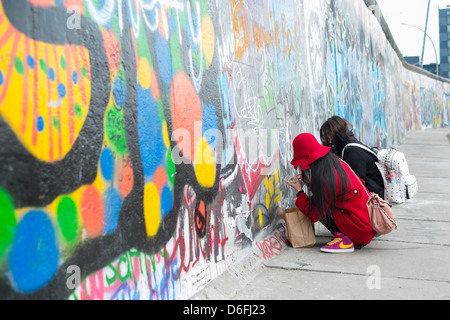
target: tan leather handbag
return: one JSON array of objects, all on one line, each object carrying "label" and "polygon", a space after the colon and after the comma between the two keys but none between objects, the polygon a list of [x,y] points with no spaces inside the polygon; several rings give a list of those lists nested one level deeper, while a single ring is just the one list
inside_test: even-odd
[{"label": "tan leather handbag", "polygon": [[382,199],[377,193],[372,193],[369,195],[369,199],[366,204],[368,209],[369,216],[372,228],[374,231],[380,234],[386,234],[391,232],[394,228],[397,229],[397,223],[394,217],[392,209],[389,205],[388,201]]}]

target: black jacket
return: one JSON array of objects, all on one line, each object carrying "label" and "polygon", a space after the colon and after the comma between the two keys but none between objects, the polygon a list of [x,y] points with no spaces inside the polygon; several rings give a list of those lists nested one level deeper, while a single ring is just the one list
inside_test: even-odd
[{"label": "black jacket", "polygon": [[[378,159],[372,154],[360,148],[352,146],[349,146],[345,151],[343,160],[349,164],[350,166],[359,177],[364,180],[366,186],[370,192],[377,193],[382,198],[384,198],[384,183],[380,172],[375,163]],[[349,139],[344,132],[340,132],[335,138],[331,147],[331,150],[339,157],[341,157],[343,148],[349,143],[361,143],[352,135]]]}]

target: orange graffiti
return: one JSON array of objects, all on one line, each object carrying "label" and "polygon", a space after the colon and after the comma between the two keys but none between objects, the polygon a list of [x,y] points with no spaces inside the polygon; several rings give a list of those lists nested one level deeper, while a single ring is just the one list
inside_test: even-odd
[{"label": "orange graffiti", "polygon": [[244,4],[242,0],[230,0],[230,4],[233,23],[233,27],[235,42],[235,56],[237,59],[242,58],[247,48],[249,47],[250,35],[246,13]]},{"label": "orange graffiti", "polygon": [[82,195],[81,202],[81,215],[86,229],[89,235],[93,238],[97,237],[101,235],[103,231],[103,214],[104,216],[103,208],[103,204],[101,196],[97,188],[92,186],[88,186],[85,190]]},{"label": "orange graffiti", "polygon": [[134,184],[134,178],[132,165],[131,161],[126,161],[121,167],[121,171],[119,175],[118,174],[119,184],[119,191],[122,197],[124,198],[128,196],[132,189]]},{"label": "orange graffiti", "polygon": [[290,29],[286,27],[286,18],[284,14],[282,14],[282,25],[283,45],[283,53],[285,57],[297,51],[296,46],[297,31],[295,27],[294,29],[294,38],[292,37],[292,33]]},{"label": "orange graffiti", "polygon": [[173,77],[173,81],[171,87],[171,93],[173,129],[174,132],[187,131],[188,135],[181,135],[181,137],[176,137],[178,145],[183,152],[184,157],[193,160],[197,140],[202,137],[195,137],[194,133],[195,125],[202,122],[202,108],[200,99],[188,75],[184,72],[179,72]]},{"label": "orange graffiti", "polygon": [[[269,46],[269,45],[274,47],[276,46],[278,50],[280,49],[280,45],[278,40],[279,34],[279,29],[278,22],[275,21],[274,26],[274,31],[268,30],[269,31],[262,29],[264,28],[256,23],[255,22],[253,29],[253,34],[254,42],[258,50],[265,46]],[[271,21],[273,16],[271,12],[270,16],[270,20],[271,18]]]},{"label": "orange graffiti", "polygon": [[103,33],[103,38],[105,50],[107,54],[107,57],[110,68],[111,74],[111,78],[115,77],[118,71],[120,65],[121,57],[121,49],[116,35],[111,31],[104,30]]}]

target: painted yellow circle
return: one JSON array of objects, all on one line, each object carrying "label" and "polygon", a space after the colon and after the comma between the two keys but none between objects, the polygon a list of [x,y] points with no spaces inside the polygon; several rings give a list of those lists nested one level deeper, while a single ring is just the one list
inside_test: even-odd
[{"label": "painted yellow circle", "polygon": [[271,201],[270,195],[269,193],[266,193],[266,208],[270,208],[270,199]]},{"label": "painted yellow circle", "polygon": [[208,67],[211,65],[213,59],[215,47],[215,33],[213,23],[211,17],[207,14],[203,17],[202,22],[202,44],[203,50]]},{"label": "painted yellow circle", "polygon": [[161,212],[160,199],[158,191],[156,187],[153,183],[147,183],[144,188],[144,218],[147,235],[151,237],[156,235],[160,225],[161,217]]},{"label": "painted yellow circle", "polygon": [[163,137],[166,148],[169,148],[170,146],[170,141],[168,131],[167,123],[165,120],[162,125]]},{"label": "painted yellow circle", "polygon": [[151,70],[150,65],[148,61],[145,57],[141,57],[139,61],[138,70],[138,76],[140,85],[145,89],[149,89],[151,84]]},{"label": "painted yellow circle", "polygon": [[213,186],[215,181],[216,173],[216,166],[214,156],[212,151],[208,143],[205,138],[201,138],[198,142],[195,149],[194,166],[196,176],[198,181],[201,186],[209,188]]}]

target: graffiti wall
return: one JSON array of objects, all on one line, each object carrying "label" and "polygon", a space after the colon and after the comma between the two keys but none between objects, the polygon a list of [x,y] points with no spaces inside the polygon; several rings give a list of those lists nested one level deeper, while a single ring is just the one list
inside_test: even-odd
[{"label": "graffiti wall", "polygon": [[41,0],[0,0],[0,299],[184,299],[192,296],[233,265],[251,255],[263,260],[277,255],[286,244],[285,226],[276,218],[280,208],[293,206],[294,194],[282,181],[286,174],[291,174],[292,139],[301,132],[317,133],[322,122],[335,113],[350,120],[359,138],[369,144],[383,146],[397,144],[410,130],[447,125],[449,118],[450,85],[405,69],[386,38],[373,14],[361,0]]}]

